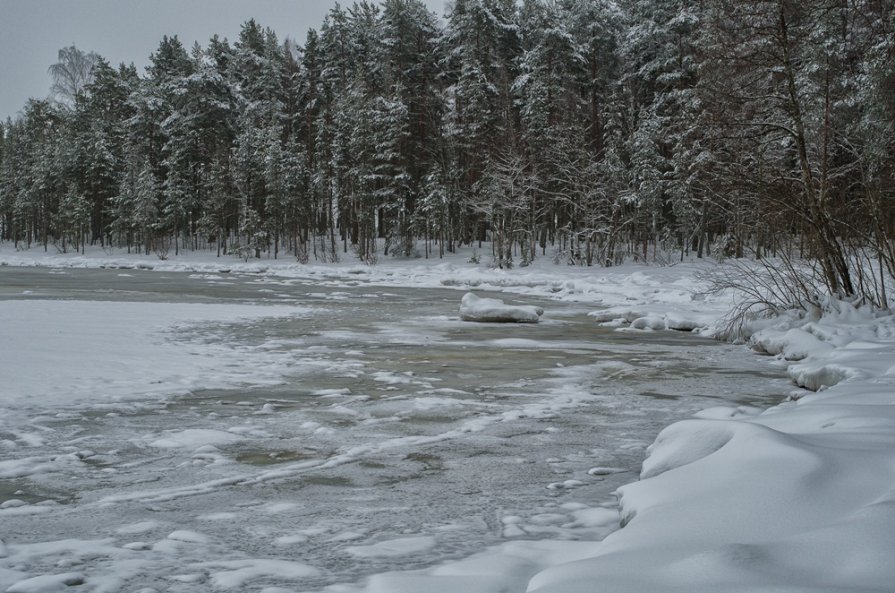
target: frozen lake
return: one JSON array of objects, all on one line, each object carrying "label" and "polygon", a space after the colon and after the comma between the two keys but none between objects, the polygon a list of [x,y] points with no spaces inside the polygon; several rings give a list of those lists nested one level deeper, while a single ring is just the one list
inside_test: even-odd
[{"label": "frozen lake", "polygon": [[[770,406],[788,392],[789,384],[761,358],[742,348],[675,332],[621,332],[599,327],[575,304],[481,293],[546,309],[538,325],[487,325],[459,321],[460,290],[380,287],[338,277],[313,282],[258,275],[169,273],[134,270],[64,270],[0,267],[0,302],[23,326],[1,339],[33,349],[34,368],[0,361],[0,591],[26,578],[71,572],[80,574],[86,591],[311,591],[390,570],[418,568],[466,556],[511,539],[600,539],[618,526],[612,491],[636,478],[646,449],[663,426],[705,408],[721,405]],[[137,308],[164,325],[167,314],[190,315],[190,306],[243,306],[253,314],[243,320],[206,313],[194,323],[178,320],[144,344],[138,331],[128,349],[123,348]],[[5,561],[2,542],[21,551],[30,545],[27,563]],[[71,356],[80,362],[76,380],[64,384],[64,364]],[[97,348],[122,343],[95,356],[71,345]],[[79,325],[55,324],[79,316]]]}]

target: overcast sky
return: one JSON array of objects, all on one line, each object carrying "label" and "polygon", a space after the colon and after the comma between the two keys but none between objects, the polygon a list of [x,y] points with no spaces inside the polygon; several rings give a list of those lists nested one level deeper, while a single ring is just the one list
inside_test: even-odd
[{"label": "overcast sky", "polygon": [[[188,49],[197,40],[204,46],[214,33],[235,41],[242,23],[253,17],[263,26],[273,28],[281,40],[290,37],[302,43],[309,28],[317,28],[336,0],[0,0],[0,119],[16,115],[29,97],[46,98],[51,82],[47,69],[56,60],[59,49],[73,44],[85,51],[95,51],[115,66],[122,62],[136,64],[141,70],[148,62],[148,56],[156,50],[163,35],[177,35]],[[445,0],[424,0],[430,8],[441,16]],[[342,0],[342,6],[350,4],[350,0]]]}]

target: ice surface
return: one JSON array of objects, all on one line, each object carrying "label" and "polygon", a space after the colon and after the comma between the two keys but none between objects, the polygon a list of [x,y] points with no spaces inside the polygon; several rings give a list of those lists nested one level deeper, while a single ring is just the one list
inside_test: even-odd
[{"label": "ice surface", "polygon": [[[28,339],[0,339],[0,407],[21,406],[37,401],[68,405],[74,402],[135,399],[151,395],[183,394],[192,389],[253,383],[267,384],[281,380],[281,375],[271,375],[276,356],[271,353],[253,357],[251,352],[233,350],[225,343],[189,343],[189,329],[199,324],[238,323],[268,317],[286,317],[310,314],[309,309],[296,307],[173,303],[33,300],[6,300],[0,308],[0,326],[7,337],[20,336]],[[181,341],[169,339],[173,331],[184,335]]]},{"label": "ice surface", "polygon": [[[221,299],[217,279],[163,274],[158,289],[166,295],[182,293],[220,307],[231,298],[243,303],[260,293],[255,309],[296,311],[300,314],[171,323],[165,318],[149,333],[156,350],[177,349],[186,358],[213,355],[256,374],[259,379],[222,389],[182,392],[120,373],[135,393],[118,398],[103,398],[102,385],[115,377],[113,367],[95,374],[96,397],[71,400],[34,397],[5,416],[3,469],[11,482],[0,482],[13,547],[0,568],[2,586],[63,569],[83,571],[88,590],[125,590],[136,585],[199,591],[237,581],[248,591],[262,588],[311,589],[395,569],[428,566],[467,555],[509,538],[601,538],[618,526],[617,511],[600,507],[625,477],[588,476],[586,469],[602,461],[635,465],[649,439],[626,437],[648,425],[651,436],[668,413],[662,400],[649,400],[650,414],[634,401],[603,407],[614,395],[597,396],[591,386],[599,379],[652,375],[649,350],[665,351],[664,342],[645,349],[640,341],[594,327],[581,308],[554,307],[552,322],[522,327],[464,325],[455,318],[457,292],[444,289],[396,290],[372,300],[367,285],[331,301],[325,311],[313,309],[304,281],[234,275]],[[53,282],[38,299],[52,305],[61,294],[102,295],[112,303],[143,303],[160,314],[180,304],[128,289],[154,287],[155,271],[126,276],[87,270],[51,275]],[[213,567],[207,561],[236,562],[248,559],[289,561],[316,569],[294,579],[254,565]],[[80,540],[76,547],[56,548],[59,536],[84,537],[111,539],[102,549]],[[46,272],[33,268],[8,284],[46,281]],[[621,451],[608,456],[598,442],[624,435]],[[610,414],[619,420],[596,436],[592,426]],[[578,507],[552,502],[579,497],[597,501]],[[586,516],[593,508],[608,512],[612,522]],[[117,288],[108,295],[91,289],[111,282]],[[718,345],[702,341],[695,349],[714,352]],[[282,288],[274,294],[262,288],[275,282]],[[21,546],[22,540],[39,543],[43,549]],[[682,366],[695,366],[688,351]],[[48,521],[25,522],[39,513]],[[636,365],[619,360],[636,354]],[[675,392],[689,392],[685,379]],[[504,524],[503,514],[519,520]]]}]

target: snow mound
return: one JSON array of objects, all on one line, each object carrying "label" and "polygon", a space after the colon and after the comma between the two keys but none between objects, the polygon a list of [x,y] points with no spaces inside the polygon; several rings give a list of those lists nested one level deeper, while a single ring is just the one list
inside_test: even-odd
[{"label": "snow mound", "polygon": [[680,421],[664,429],[648,449],[648,458],[643,462],[640,479],[646,479],[694,462],[716,452],[729,442],[733,436],[732,426],[724,421],[710,422],[702,420]]},{"label": "snow mound", "polygon": [[659,315],[651,314],[640,317],[632,321],[630,325],[631,329],[644,330],[653,330],[657,331],[666,329],[665,319]]},{"label": "snow mound", "polygon": [[462,297],[460,309],[460,318],[464,321],[513,323],[537,323],[544,311],[542,308],[533,306],[513,305],[507,305],[500,299],[481,298],[472,293],[467,293]]},{"label": "snow mound", "polygon": [[816,364],[807,363],[793,366],[788,369],[788,374],[795,384],[811,391],[819,391],[833,386],[845,380],[857,378],[861,375],[856,369],[835,363],[827,364]]},{"label": "snow mound", "polygon": [[832,349],[831,345],[823,341],[815,334],[800,328],[794,328],[782,333],[778,331],[766,330],[759,331],[750,338],[751,347],[757,351],[772,355],[781,355],[786,360],[794,361],[806,359],[810,354]]}]

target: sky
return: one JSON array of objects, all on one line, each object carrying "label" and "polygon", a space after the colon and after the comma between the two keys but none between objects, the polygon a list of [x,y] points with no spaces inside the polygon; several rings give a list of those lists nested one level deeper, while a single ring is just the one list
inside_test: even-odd
[{"label": "sky", "polygon": [[[84,51],[95,51],[116,67],[119,63],[135,63],[141,71],[164,35],[177,35],[187,48],[197,41],[203,45],[215,33],[234,41],[237,37],[242,23],[253,17],[263,26],[273,28],[281,39],[289,37],[303,43],[308,28],[317,28],[336,0],[0,0],[0,119],[16,115],[30,97],[45,98],[52,83],[47,68],[57,60],[58,50],[73,44]],[[431,10],[442,15],[445,0],[424,0]],[[351,0],[342,0],[341,5],[351,4]]]}]

